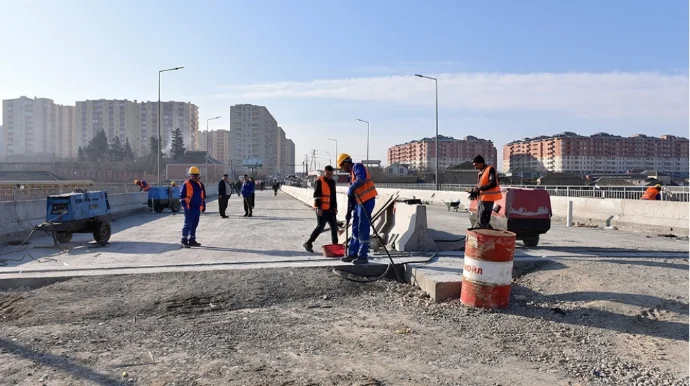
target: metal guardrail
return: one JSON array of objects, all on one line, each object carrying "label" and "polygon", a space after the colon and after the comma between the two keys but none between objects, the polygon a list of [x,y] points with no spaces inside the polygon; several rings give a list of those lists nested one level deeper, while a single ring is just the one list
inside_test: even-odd
[{"label": "metal guardrail", "polygon": [[[608,186],[604,187],[580,186],[553,186],[531,185],[501,185],[504,187],[525,188],[534,189],[544,189],[548,191],[551,196],[566,197],[601,198],[639,200],[644,193],[647,187],[641,186],[632,187],[628,186]],[[686,202],[690,201],[690,187],[663,187],[662,194],[661,200],[665,201],[673,201]],[[376,184],[376,187],[396,189],[423,190],[435,190],[434,184]],[[449,184],[442,184],[440,191],[453,191],[464,192],[475,185]]]}]

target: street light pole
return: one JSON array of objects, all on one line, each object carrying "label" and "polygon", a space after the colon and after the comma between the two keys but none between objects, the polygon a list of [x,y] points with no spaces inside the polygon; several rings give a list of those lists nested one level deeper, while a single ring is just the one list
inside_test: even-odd
[{"label": "street light pole", "polygon": [[[337,158],[338,154],[338,141],[335,139],[327,138],[331,141],[335,142],[335,152]],[[337,169],[339,166],[337,165],[333,166]]]},{"label": "street light pole", "polygon": [[159,71],[158,84],[158,119],[158,149],[157,160],[158,186],[162,185],[161,184],[161,171],[160,167],[161,161],[161,75],[163,72],[172,71],[183,69],[183,67],[175,67],[177,68],[172,68]]},{"label": "street light pole", "polygon": [[435,188],[436,190],[440,190],[439,169],[439,137],[438,122],[439,124],[438,115],[438,79],[432,77],[426,76],[419,74],[415,74],[415,76],[422,78],[433,80],[435,83],[435,94],[436,98],[435,109],[435,123],[436,127],[435,146],[435,183],[436,181]]},{"label": "street light pole", "polygon": [[363,122],[367,124],[367,148],[366,152],[367,160],[367,165],[369,162],[369,149],[370,131],[370,122],[365,120],[359,119],[357,119],[358,121]]},{"label": "street light pole", "polygon": [[206,136],[207,136],[206,145],[206,157],[205,171],[206,177],[209,178],[208,167],[208,160],[210,152],[209,145],[209,139],[210,135],[209,130],[209,121],[212,120],[219,119],[222,117],[219,116],[207,119]]}]

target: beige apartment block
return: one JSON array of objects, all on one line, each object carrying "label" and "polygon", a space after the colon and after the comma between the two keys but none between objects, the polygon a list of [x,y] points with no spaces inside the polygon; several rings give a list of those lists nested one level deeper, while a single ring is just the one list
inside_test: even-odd
[{"label": "beige apartment block", "polygon": [[557,135],[526,138],[508,143],[503,148],[503,159],[504,171],[519,169],[531,169],[542,172],[570,172],[583,175],[594,174],[622,174],[635,170],[654,170],[677,176],[688,176],[688,139],[671,135],[656,137],[639,134],[628,137],[613,135],[603,132],[588,136],[579,135],[573,132],[564,132]]},{"label": "beige apartment block", "polygon": [[[257,173],[272,177],[282,177],[289,167],[288,165],[294,164],[294,143],[290,144],[287,138],[283,140],[284,131],[279,127],[275,119],[266,107],[248,104],[230,106],[230,161],[235,171],[241,174],[249,172],[251,168],[245,166],[249,160],[260,160],[262,167],[253,169]],[[292,159],[290,154],[292,150]]]},{"label": "beige apartment block", "polygon": [[[104,130],[109,141],[118,136],[123,143],[128,139],[136,156],[144,156],[149,153],[150,137],[158,137],[158,102],[142,102],[123,100],[94,100],[76,103],[75,120],[75,131],[73,146],[75,154],[78,147],[85,147],[98,131]],[[162,148],[167,153],[170,149],[172,134],[176,128],[180,128],[183,134],[186,150],[197,150],[198,142],[198,107],[188,102],[160,102]]]},{"label": "beige apartment block", "polygon": [[54,158],[70,157],[71,153],[69,146],[64,146],[68,143],[73,131],[73,120],[69,120],[73,112],[73,107],[56,104],[51,99],[43,98],[28,98],[23,96],[15,99],[3,100],[3,118],[2,123],[3,127],[0,154],[4,158],[19,155],[38,155],[43,156],[50,155]]},{"label": "beige apartment block", "polygon": [[199,150],[208,152],[211,157],[229,166],[233,166],[230,163],[230,130],[216,130],[207,132],[205,131],[199,132]]}]

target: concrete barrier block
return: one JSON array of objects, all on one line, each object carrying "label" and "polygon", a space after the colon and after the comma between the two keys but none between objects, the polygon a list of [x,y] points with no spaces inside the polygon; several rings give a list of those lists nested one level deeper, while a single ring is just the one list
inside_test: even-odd
[{"label": "concrete barrier block", "polygon": [[388,233],[388,241],[390,246],[397,251],[406,252],[416,251],[416,252],[433,250],[437,249],[434,241],[428,233],[426,210],[426,206],[422,205],[411,205],[396,201],[392,228]]}]

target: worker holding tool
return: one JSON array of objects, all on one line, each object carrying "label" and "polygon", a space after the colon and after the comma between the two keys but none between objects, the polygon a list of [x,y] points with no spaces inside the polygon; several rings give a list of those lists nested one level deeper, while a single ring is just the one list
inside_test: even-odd
[{"label": "worker holding tool", "polygon": [[659,200],[661,199],[661,195],[660,193],[662,189],[662,187],[660,184],[656,184],[655,186],[647,188],[646,190],[640,199],[643,200]]},{"label": "worker holding tool", "polygon": [[150,188],[150,187],[146,181],[142,180],[134,180],[134,184],[138,186],[140,188],[140,192],[147,192]]},{"label": "worker holding tool", "polygon": [[369,249],[371,228],[372,224],[370,222],[375,203],[375,199],[377,192],[368,170],[362,163],[353,163],[352,159],[347,153],[340,153],[337,158],[337,164],[339,168],[350,174],[350,183],[347,194],[348,196],[348,205],[346,219],[349,222],[352,218],[352,238],[347,252],[347,256],[342,258],[341,261],[346,262],[351,262],[357,265],[368,263],[368,253]]},{"label": "worker holding tool", "polygon": [[491,229],[490,223],[494,202],[501,199],[502,195],[498,181],[496,170],[493,166],[487,165],[483,156],[477,155],[473,160],[473,165],[478,171],[478,183],[470,192],[470,200],[479,199],[478,210],[478,221],[477,228]]},{"label": "worker holding tool", "polygon": [[196,232],[199,222],[200,214],[206,210],[205,203],[206,194],[204,185],[200,180],[200,172],[197,166],[191,166],[189,172],[190,178],[184,182],[180,190],[180,199],[184,212],[184,223],[182,231],[182,236],[181,243],[184,248],[195,247],[199,247],[202,245],[196,241]]},{"label": "worker holding tool", "polygon": [[218,191],[218,195],[219,213],[222,218],[229,218],[226,214],[226,210],[228,206],[228,203],[231,192],[231,186],[228,180],[228,174],[224,174],[221,180],[219,181],[217,191]]},{"label": "worker holding tool", "polygon": [[254,183],[246,173],[244,176],[244,181],[241,188],[241,195],[243,199],[244,205],[244,209],[245,213],[243,217],[252,217],[253,207]]},{"label": "worker holding tool", "polygon": [[323,175],[317,179],[314,185],[314,202],[313,206],[317,217],[317,225],[311,234],[309,238],[303,245],[306,251],[314,253],[313,243],[323,231],[327,223],[330,229],[332,244],[338,244],[338,227],[336,215],[338,214],[337,206],[336,185],[333,179],[334,169],[331,165],[327,165],[324,169]]}]

